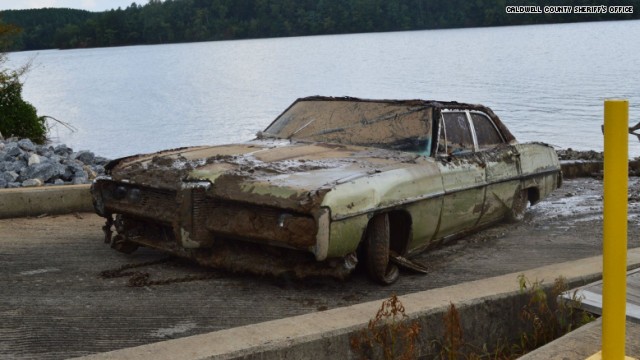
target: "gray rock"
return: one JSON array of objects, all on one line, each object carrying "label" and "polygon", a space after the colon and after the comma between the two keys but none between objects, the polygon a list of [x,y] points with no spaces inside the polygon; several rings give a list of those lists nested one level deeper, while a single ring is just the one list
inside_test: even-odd
[{"label": "gray rock", "polygon": [[69,169],[70,168],[73,174],[76,174],[81,172],[85,169],[83,169],[84,164],[76,160],[69,160],[71,161],[67,161],[67,165]]},{"label": "gray rock", "polygon": [[66,156],[70,155],[73,151],[72,149],[68,147],[64,144],[60,144],[54,148],[54,153],[62,156]]},{"label": "gray rock", "polygon": [[64,172],[60,175],[58,176],[62,179],[66,181],[71,181],[72,178],[74,174],[73,168],[71,166],[67,165],[61,165],[64,166]]},{"label": "gray rock", "polygon": [[94,160],[94,163],[97,165],[103,165],[103,166],[107,164],[107,163],[112,160],[99,156],[96,156]]},{"label": "gray rock", "polygon": [[32,153],[26,151],[24,152],[23,152],[21,156],[17,157],[17,159],[21,159],[28,163],[29,157],[30,157]]},{"label": "gray rock", "polygon": [[53,164],[49,163],[38,163],[40,164],[35,164],[28,167],[24,174],[21,173],[21,177],[28,179],[32,179],[36,178],[42,180],[40,181],[45,182],[52,178],[56,174],[56,170]]},{"label": "gray rock", "polygon": [[79,176],[75,176],[72,180],[72,184],[76,185],[80,184],[84,184],[89,183],[88,177]]},{"label": "gray rock", "polygon": [[54,148],[51,146],[41,145],[37,145],[36,148],[36,153],[45,157],[49,157],[54,154]]},{"label": "gray rock", "polygon": [[56,164],[57,163],[61,163],[62,159],[63,158],[59,155],[53,154],[52,155],[48,157],[49,162]]},{"label": "gray rock", "polygon": [[79,172],[75,173],[73,177],[76,178],[76,177],[89,178],[89,175],[84,169]]},{"label": "gray rock", "polygon": [[20,139],[17,144],[20,148],[26,151],[33,152],[37,151],[36,150],[36,147],[30,139]]},{"label": "gray rock", "polygon": [[8,182],[3,178],[0,178],[0,189],[6,188],[8,186]]},{"label": "gray rock", "polygon": [[5,156],[5,160],[8,160],[16,158],[23,155],[24,151],[17,145],[18,144],[13,142],[6,145],[5,150],[6,154]]},{"label": "gray rock", "polygon": [[28,179],[22,182],[22,187],[38,187],[43,185],[43,181],[39,179],[35,178],[37,179]]},{"label": "gray rock", "polygon": [[104,166],[100,165],[95,165],[91,167],[94,172],[98,175],[103,175],[105,174],[105,170]]},{"label": "gray rock", "polygon": [[[25,174],[28,168],[29,167],[25,164],[26,165],[21,166],[15,170],[19,175]],[[22,164],[22,162],[18,163],[21,164]]]},{"label": "gray rock", "polygon": [[12,188],[19,187],[26,182],[26,186],[32,186],[88,183],[97,176],[105,173],[104,167],[110,160],[106,158],[97,156],[91,151],[85,150],[74,153],[72,149],[65,144],[61,144],[56,146],[38,145],[27,139],[18,139],[14,137],[0,141],[0,179],[6,187]]},{"label": "gray rock", "polygon": [[22,169],[27,168],[27,164],[24,160],[20,159],[14,161],[5,163],[5,171],[16,171],[17,173],[21,173]]},{"label": "gray rock", "polygon": [[73,154],[71,158],[81,161],[83,164],[88,165],[92,164],[94,162],[95,156],[93,152],[85,150],[82,150],[77,153]]},{"label": "gray rock", "polygon": [[8,183],[12,182],[16,182],[19,176],[15,171],[7,171],[3,172],[1,177],[0,178],[2,178]]},{"label": "gray rock", "polygon": [[44,157],[48,158],[54,155],[54,152],[51,150],[47,150],[49,149],[45,150],[41,153],[37,153],[40,155]]},{"label": "gray rock", "polygon": [[69,179],[73,175],[70,170],[67,174],[67,168],[66,166],[59,163],[53,163],[54,168],[55,172],[54,173],[53,178],[63,178],[65,177]]}]

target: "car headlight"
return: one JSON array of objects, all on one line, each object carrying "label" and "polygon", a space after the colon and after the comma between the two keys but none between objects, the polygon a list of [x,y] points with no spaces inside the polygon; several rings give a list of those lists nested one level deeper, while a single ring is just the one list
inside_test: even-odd
[{"label": "car headlight", "polygon": [[113,197],[117,200],[121,200],[125,198],[127,194],[127,189],[123,186],[118,186],[113,192]]}]

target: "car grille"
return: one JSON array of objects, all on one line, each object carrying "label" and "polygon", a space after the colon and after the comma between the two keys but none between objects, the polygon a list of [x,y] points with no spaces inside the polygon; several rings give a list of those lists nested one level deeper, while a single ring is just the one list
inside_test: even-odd
[{"label": "car grille", "polygon": [[289,213],[284,210],[230,202],[216,203],[210,210],[206,225],[207,229],[211,230],[214,234],[244,239],[252,241],[284,246],[299,249],[306,249],[315,244],[315,238],[317,230],[315,219],[311,216],[301,214]]},{"label": "car grille", "polygon": [[[150,188],[127,184],[109,182],[104,185],[102,193],[104,199],[106,210],[111,213],[118,213],[138,216],[168,223],[170,223],[179,215],[176,211],[178,204],[175,191]],[[116,191],[122,191],[123,188],[126,192],[124,196],[116,196]]]},{"label": "car grille", "polygon": [[188,239],[205,247],[212,245],[215,236],[219,236],[306,250],[315,244],[317,225],[313,216],[288,212],[284,210],[236,202],[220,201],[207,197],[206,187],[195,187],[179,192],[145,187],[127,183],[120,183],[109,181],[102,181],[96,185],[101,189],[106,211],[113,214],[120,214],[161,223],[172,228],[176,237],[180,238],[183,230],[188,234]]}]

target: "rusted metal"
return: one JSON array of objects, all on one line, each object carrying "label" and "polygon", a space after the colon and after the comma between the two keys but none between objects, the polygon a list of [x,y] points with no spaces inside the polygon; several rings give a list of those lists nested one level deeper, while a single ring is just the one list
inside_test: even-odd
[{"label": "rusted metal", "polygon": [[514,206],[523,207],[517,191],[526,191],[528,203],[534,204],[558,186],[561,178],[559,162],[552,148],[543,144],[518,144],[513,136],[490,109],[480,105],[418,100],[366,100],[351,98],[310,97],[297,100],[252,141],[240,144],[181,148],[115,160],[107,166],[108,176],[98,179],[92,187],[96,211],[107,219],[105,239],[111,241],[111,219],[113,213],[123,219],[116,228],[120,240],[156,248],[212,266],[264,274],[293,273],[297,276],[324,274],[343,278],[352,268],[371,217],[388,213],[391,219],[406,219],[390,223],[391,247],[400,258],[441,241],[502,220]]},{"label": "rusted metal", "polygon": [[399,266],[420,273],[424,274],[428,274],[429,271],[427,267],[417,262],[407,258],[399,255],[392,251],[389,254],[391,262],[392,261]]},{"label": "rusted metal", "polygon": [[129,287],[141,287],[167,285],[186,282],[206,280],[212,279],[220,277],[220,273],[211,271],[206,273],[159,279],[151,279],[151,273],[139,270],[127,271],[125,270],[137,269],[165,263],[173,260],[176,257],[170,256],[158,260],[154,260],[142,263],[126,264],[115,269],[100,271],[99,277],[106,279],[125,277],[129,277],[128,284]]},{"label": "rusted metal", "polygon": [[278,211],[273,209],[222,203],[212,209],[206,223],[206,228],[215,233],[233,237],[238,233],[257,241],[271,243],[278,243],[282,245],[304,250],[315,244],[315,235],[318,231],[314,217]]}]

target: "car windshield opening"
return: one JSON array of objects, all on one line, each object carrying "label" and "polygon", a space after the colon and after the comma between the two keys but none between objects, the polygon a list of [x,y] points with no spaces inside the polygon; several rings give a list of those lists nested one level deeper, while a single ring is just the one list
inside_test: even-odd
[{"label": "car windshield opening", "polygon": [[431,148],[432,124],[432,108],[415,102],[373,101],[322,100],[304,100],[297,102],[275,120],[263,133],[268,136],[286,139],[368,146],[419,153],[423,155],[429,155]]}]

